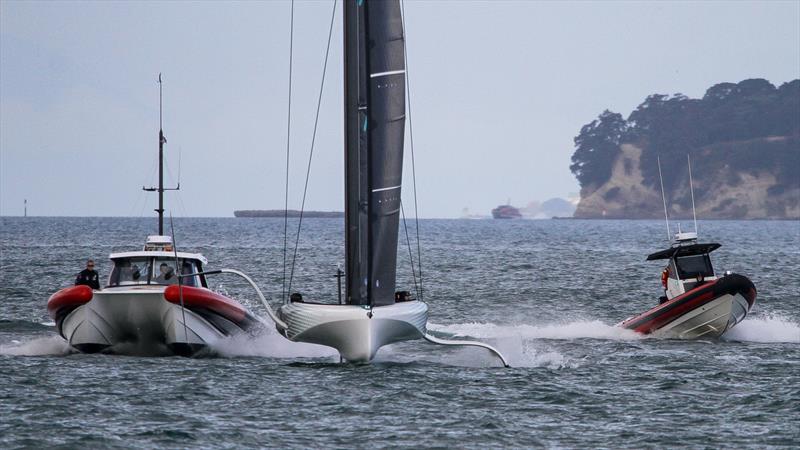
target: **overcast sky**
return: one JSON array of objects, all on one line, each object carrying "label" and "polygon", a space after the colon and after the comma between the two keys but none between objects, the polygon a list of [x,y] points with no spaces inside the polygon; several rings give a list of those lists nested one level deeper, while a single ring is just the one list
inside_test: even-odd
[{"label": "overcast sky", "polygon": [[[137,216],[154,214],[156,195],[141,192],[141,187],[156,182],[159,71],[164,78],[164,128],[167,139],[168,185],[181,181],[181,194],[167,193],[167,207],[177,216],[231,216],[234,209],[282,209],[284,189],[290,2],[28,2],[1,0],[0,5],[0,215],[20,215],[26,197],[31,215]],[[574,135],[606,108],[627,115],[651,93],[681,93],[697,98],[712,84],[759,77],[778,84],[800,77],[800,2],[631,2],[407,1],[405,8],[420,217],[458,217],[464,207],[481,214],[510,198],[514,205],[566,196],[580,189],[569,170]],[[331,1],[298,1],[295,7],[295,66],[291,152],[290,207],[299,207],[332,5]],[[339,210],[343,208],[341,21],[339,5],[306,209]],[[407,157],[403,197],[411,204],[410,164]]]}]

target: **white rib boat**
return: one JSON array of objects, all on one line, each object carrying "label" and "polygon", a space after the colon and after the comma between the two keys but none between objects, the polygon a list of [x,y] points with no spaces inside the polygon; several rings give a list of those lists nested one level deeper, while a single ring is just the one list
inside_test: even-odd
[{"label": "white rib boat", "polygon": [[[168,236],[149,236],[143,250],[110,254],[113,268],[104,289],[98,290],[82,285],[62,289],[51,296],[48,302],[48,310],[59,332],[73,348],[84,353],[104,352],[155,356],[172,354],[186,356],[194,355],[223,338],[245,332],[262,323],[242,305],[209,289],[202,269],[207,260],[199,254],[172,251],[172,239]],[[178,287],[178,273],[184,274]],[[176,255],[179,268],[176,272]]]},{"label": "white rib boat", "polygon": [[[201,254],[178,252],[171,236],[164,236],[163,195],[165,189],[163,185],[163,146],[167,140],[159,129],[159,186],[144,190],[159,192],[158,218],[159,234],[148,237],[143,250],[110,254],[112,270],[105,286],[97,291],[86,285],[78,285],[60,290],[52,295],[48,301],[47,308],[59,332],[75,350],[86,353],[103,352],[154,356],[173,354],[187,356],[194,355],[223,338],[247,331],[263,323],[242,305],[209,289],[203,268],[208,263]],[[161,78],[159,74],[159,98],[161,98]]]}]

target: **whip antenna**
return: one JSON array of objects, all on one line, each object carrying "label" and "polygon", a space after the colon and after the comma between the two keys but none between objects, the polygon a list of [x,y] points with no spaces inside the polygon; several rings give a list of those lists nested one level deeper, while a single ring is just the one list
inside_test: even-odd
[{"label": "whip antenna", "polygon": [[662,199],[664,209],[667,234],[668,241],[672,240],[671,239],[671,234],[669,226],[668,214],[667,209],[665,197],[665,193],[663,184],[663,180],[660,162],[660,156],[657,156],[657,162],[661,189]]},{"label": "whip antenna", "polygon": [[693,185],[691,165],[690,156],[691,155],[687,154],[687,159],[689,174],[690,188],[692,204],[693,215],[694,223],[695,233],[696,235],[698,230],[697,226],[697,222],[695,204],[694,196],[693,191]]}]

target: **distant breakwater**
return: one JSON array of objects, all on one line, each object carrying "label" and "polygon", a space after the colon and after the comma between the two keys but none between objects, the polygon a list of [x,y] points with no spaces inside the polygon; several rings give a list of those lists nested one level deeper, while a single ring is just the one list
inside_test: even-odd
[{"label": "distant breakwater", "polygon": [[[235,217],[250,218],[275,218],[287,216],[290,218],[299,218],[301,213],[299,210],[287,210],[285,213],[284,210],[237,210],[233,212]],[[303,211],[302,216],[308,218],[344,218],[344,213],[340,211]]]}]

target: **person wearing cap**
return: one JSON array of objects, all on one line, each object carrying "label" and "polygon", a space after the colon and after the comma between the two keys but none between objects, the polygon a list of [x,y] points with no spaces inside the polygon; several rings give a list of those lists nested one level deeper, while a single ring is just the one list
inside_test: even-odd
[{"label": "person wearing cap", "polygon": [[75,281],[75,285],[86,285],[90,287],[95,290],[100,290],[99,277],[98,272],[94,270],[95,265],[93,260],[89,259],[86,264],[86,268],[79,273]]}]

